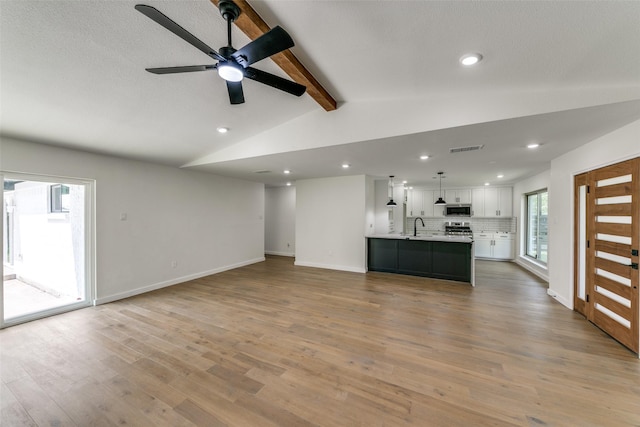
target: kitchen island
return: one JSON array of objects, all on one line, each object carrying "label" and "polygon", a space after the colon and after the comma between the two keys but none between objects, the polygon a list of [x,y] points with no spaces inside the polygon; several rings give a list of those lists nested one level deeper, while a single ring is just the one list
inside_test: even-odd
[{"label": "kitchen island", "polygon": [[464,236],[422,235],[417,236],[396,234],[380,234],[367,236],[368,264],[368,270],[420,276],[465,282],[475,286],[475,269],[473,251],[473,238]]}]

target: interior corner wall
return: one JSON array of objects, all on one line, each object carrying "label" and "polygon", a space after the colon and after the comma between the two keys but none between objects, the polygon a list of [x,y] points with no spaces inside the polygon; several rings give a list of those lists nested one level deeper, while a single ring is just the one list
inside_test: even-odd
[{"label": "interior corner wall", "polygon": [[539,174],[519,182],[514,185],[513,190],[513,213],[516,220],[517,233],[516,244],[516,255],[515,262],[538,276],[548,282],[549,278],[548,267],[537,263],[525,256],[526,232],[525,226],[526,218],[526,208],[525,195],[540,190],[549,188],[550,174],[550,169]]},{"label": "interior corner wall", "polygon": [[295,232],[296,210],[296,188],[293,186],[289,187],[274,187],[265,189],[265,253],[270,255],[291,256],[295,256]]},{"label": "interior corner wall", "polygon": [[390,219],[389,221],[390,210],[387,206],[387,202],[389,202],[389,179],[375,180],[375,230],[373,234],[389,234],[390,230]]},{"label": "interior corner wall", "polygon": [[359,272],[366,272],[366,256],[365,249],[366,243],[363,231],[366,220],[366,183],[367,179],[364,175],[302,180],[296,181],[296,256],[295,265]]},{"label": "interior corner wall", "polygon": [[591,170],[640,156],[640,121],[636,121],[555,159],[551,161],[549,192],[549,293],[568,308],[573,308],[573,208],[573,180],[575,175]]},{"label": "interior corner wall", "polygon": [[366,190],[365,195],[365,214],[364,235],[370,235],[375,233],[376,213],[376,208],[375,203],[376,199],[375,188],[375,179],[370,176],[366,176],[365,181],[365,186]]},{"label": "interior corner wall", "polygon": [[[259,261],[264,260],[264,185],[205,173],[22,141],[2,137],[0,141],[2,153],[0,170],[8,172],[78,178],[95,181],[95,298],[97,303],[104,303]],[[126,213],[126,220],[120,220],[121,213]]]}]

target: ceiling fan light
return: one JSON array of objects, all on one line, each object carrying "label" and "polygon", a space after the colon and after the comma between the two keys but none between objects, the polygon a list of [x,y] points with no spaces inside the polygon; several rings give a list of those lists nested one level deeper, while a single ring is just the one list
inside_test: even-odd
[{"label": "ceiling fan light", "polygon": [[227,81],[234,82],[239,82],[243,80],[244,74],[242,67],[233,63],[229,62],[225,62],[219,64],[217,68],[218,73],[221,78]]}]

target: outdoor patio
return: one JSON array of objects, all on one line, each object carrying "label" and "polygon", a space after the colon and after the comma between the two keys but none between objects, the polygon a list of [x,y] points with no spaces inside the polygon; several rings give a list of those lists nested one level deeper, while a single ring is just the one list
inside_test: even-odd
[{"label": "outdoor patio", "polygon": [[5,265],[3,268],[4,290],[4,299],[5,303],[4,310],[4,319],[8,320],[19,316],[69,304],[76,301],[72,297],[66,296],[57,297],[28,284],[22,282],[16,279],[13,271],[10,266]]}]

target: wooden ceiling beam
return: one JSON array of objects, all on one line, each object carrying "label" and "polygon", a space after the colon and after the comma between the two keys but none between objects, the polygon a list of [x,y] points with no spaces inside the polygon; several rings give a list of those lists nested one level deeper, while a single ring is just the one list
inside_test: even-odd
[{"label": "wooden ceiling beam", "polygon": [[[295,81],[300,84],[306,86],[308,94],[321,106],[327,111],[331,111],[336,110],[337,106],[336,101],[327,91],[313,76],[295,56],[289,49],[284,51],[270,57],[281,69]],[[252,41],[270,30],[269,26],[245,0],[233,0],[241,10],[241,14],[235,22],[236,26],[248,36]],[[220,0],[209,0],[217,7]]]}]

